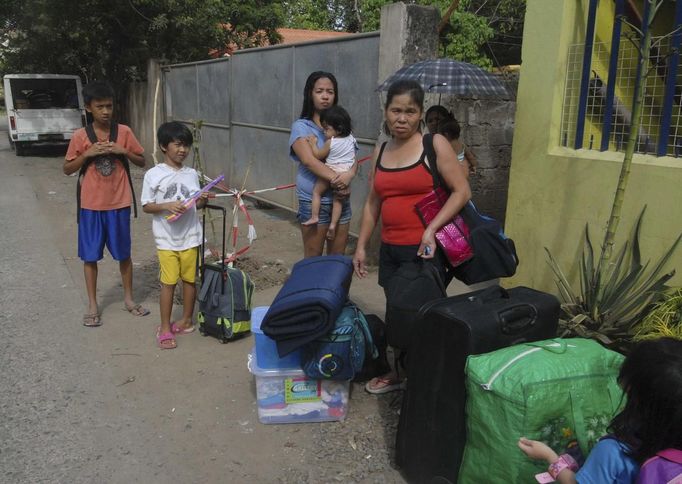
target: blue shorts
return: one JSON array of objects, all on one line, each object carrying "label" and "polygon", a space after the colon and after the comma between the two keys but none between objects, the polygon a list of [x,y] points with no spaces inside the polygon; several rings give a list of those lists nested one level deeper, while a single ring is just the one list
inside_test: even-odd
[{"label": "blue shorts", "polygon": [[103,250],[105,245],[115,260],[123,261],[131,257],[130,207],[118,209],[100,211],[81,209],[78,227],[78,257],[85,262],[97,262],[103,258]]},{"label": "blue shorts", "polygon": [[[298,202],[299,206],[297,214],[297,218],[300,223],[302,223],[310,219],[312,215],[311,201],[304,201],[299,198]],[[323,202],[320,206],[319,220],[318,224],[323,225],[329,225],[331,221],[332,204]],[[352,214],[351,210],[350,199],[346,198],[343,202],[342,212],[338,224],[340,225],[347,224],[350,222]]]}]

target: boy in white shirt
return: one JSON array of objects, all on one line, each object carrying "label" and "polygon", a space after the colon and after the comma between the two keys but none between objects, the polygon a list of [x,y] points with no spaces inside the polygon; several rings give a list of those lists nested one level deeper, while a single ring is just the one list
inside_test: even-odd
[{"label": "boy in white shirt", "polygon": [[[159,258],[161,287],[160,302],[161,325],[157,330],[157,343],[160,349],[172,349],[177,346],[175,335],[192,333],[195,328],[192,320],[196,292],[195,285],[198,251],[202,241],[202,229],[196,208],[202,208],[207,203],[208,193],[203,193],[194,205],[186,207],[182,204],[201,189],[197,172],[192,168],[183,166],[183,162],[191,150],[193,139],[191,131],[184,125],[178,122],[169,122],[161,125],[157,133],[157,141],[164,155],[164,162],[147,171],[144,178],[141,199],[144,212],[154,214],[152,228]],[[183,283],[183,317],[181,321],[170,322],[173,305],[174,288],[180,279]],[[169,215],[182,215],[171,223],[167,219]]]}]

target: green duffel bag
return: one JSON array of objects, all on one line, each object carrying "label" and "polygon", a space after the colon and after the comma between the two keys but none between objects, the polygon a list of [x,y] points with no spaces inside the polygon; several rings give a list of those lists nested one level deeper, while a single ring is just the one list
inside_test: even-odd
[{"label": "green duffel bag", "polygon": [[458,482],[462,484],[481,483],[535,483],[535,474],[547,471],[546,462],[533,462],[516,445],[521,436],[545,442],[559,454],[578,444],[585,457],[601,436],[605,435],[608,425],[623,403],[622,392],[616,381],[623,359],[622,355],[606,349],[593,340],[576,338],[572,339],[556,339],[518,345],[481,355],[469,356],[466,366],[467,388],[466,416],[467,440]]}]

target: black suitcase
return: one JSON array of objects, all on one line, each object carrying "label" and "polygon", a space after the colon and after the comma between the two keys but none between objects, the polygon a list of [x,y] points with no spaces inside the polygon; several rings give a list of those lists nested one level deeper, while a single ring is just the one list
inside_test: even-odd
[{"label": "black suitcase", "polygon": [[556,296],[525,287],[518,287],[506,290],[497,285],[486,289],[433,301],[424,305],[419,313],[420,321],[408,354],[407,370],[408,382],[403,398],[396,439],[396,461],[410,483],[456,483],[466,439],[465,430],[465,393],[464,372],[466,360],[469,355],[486,353],[522,342],[535,341],[556,337],[560,304]]}]

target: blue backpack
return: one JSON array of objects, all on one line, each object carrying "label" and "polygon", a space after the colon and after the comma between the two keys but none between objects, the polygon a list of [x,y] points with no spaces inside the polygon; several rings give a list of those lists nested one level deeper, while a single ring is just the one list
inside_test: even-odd
[{"label": "blue backpack", "polygon": [[369,353],[373,359],[378,358],[378,351],[372,339],[368,324],[364,315],[354,303],[347,302],[330,332],[325,335],[314,340],[303,347],[303,370],[310,379],[352,380],[362,369],[365,358],[366,348],[370,349]]}]

